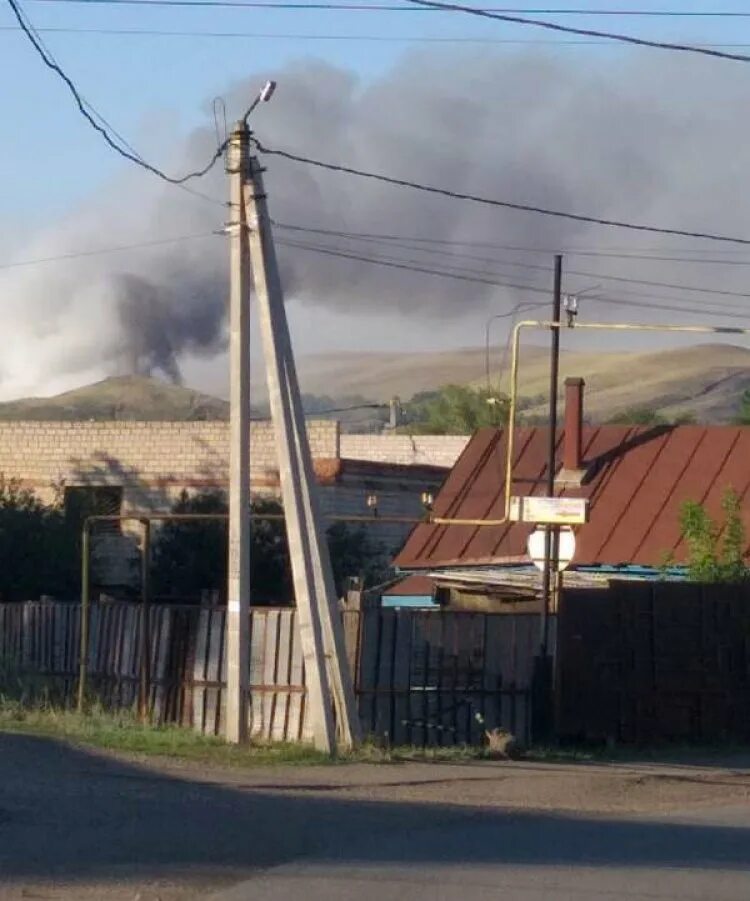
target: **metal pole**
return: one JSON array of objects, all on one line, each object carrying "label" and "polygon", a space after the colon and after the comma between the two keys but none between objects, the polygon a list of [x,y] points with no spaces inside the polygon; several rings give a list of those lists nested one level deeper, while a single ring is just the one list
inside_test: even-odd
[{"label": "metal pole", "polygon": [[142,723],[148,723],[150,718],[151,649],[150,634],[149,598],[150,550],[150,523],[147,519],[142,521],[143,532],[142,537],[143,542],[141,568],[141,599],[139,623],[140,630],[139,653],[140,657],[139,680],[139,717]]},{"label": "metal pole", "polygon": [[[547,469],[547,496],[554,497],[557,432],[557,405],[559,374],[560,324],[562,296],[561,286],[562,282],[562,255],[556,254],[554,264],[554,286],[552,322],[558,324],[551,328],[550,390],[549,409],[549,435]],[[548,618],[551,597],[552,574],[557,571],[556,561],[553,557],[556,543],[553,539],[552,529],[548,526],[545,530],[545,548],[542,595],[540,653],[543,658],[547,655],[549,627]]]},{"label": "metal pole", "polygon": [[230,350],[230,408],[228,578],[226,636],[227,670],[226,736],[228,742],[241,743],[247,740],[247,706],[249,643],[249,570],[250,524],[249,458],[250,328],[249,294],[250,274],[244,196],[248,167],[249,130],[244,122],[238,122],[229,138],[227,171],[230,181],[231,220],[229,225],[230,241],[230,296],[229,300]]},{"label": "metal pole", "polygon": [[[496,314],[487,319],[485,329],[485,368],[486,388],[489,395],[492,389],[491,385],[490,344],[491,325],[496,320],[508,318],[508,314]],[[498,390],[500,390],[500,385],[498,382]]]},{"label": "metal pole", "polygon": [[489,396],[491,389],[490,360],[490,327],[494,317],[490,317],[486,322],[485,333],[485,364],[486,388]]},{"label": "metal pole", "polygon": [[90,588],[90,563],[89,559],[90,539],[90,521],[85,519],[82,532],[81,569],[81,600],[80,623],[79,673],[77,707],[78,712],[83,713],[85,705],[87,670],[89,627]]}]

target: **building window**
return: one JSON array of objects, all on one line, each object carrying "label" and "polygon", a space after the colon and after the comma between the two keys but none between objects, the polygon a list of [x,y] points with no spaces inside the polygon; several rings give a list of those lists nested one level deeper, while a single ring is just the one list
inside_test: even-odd
[{"label": "building window", "polygon": [[[120,515],[122,510],[123,490],[122,486],[71,486],[64,489],[64,507],[66,519],[76,527],[80,528],[87,517],[97,515],[109,516],[114,515]],[[117,521],[108,522],[104,521],[96,524],[92,530],[98,534],[119,534],[121,530],[121,523]]]}]

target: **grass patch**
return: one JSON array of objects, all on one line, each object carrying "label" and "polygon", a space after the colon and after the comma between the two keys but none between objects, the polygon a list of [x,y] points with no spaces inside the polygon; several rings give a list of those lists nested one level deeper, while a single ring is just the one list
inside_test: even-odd
[{"label": "grass patch", "polygon": [[464,746],[425,748],[407,746],[386,748],[367,742],[354,751],[331,758],[308,745],[287,743],[254,743],[242,746],[229,744],[219,737],[202,735],[189,729],[176,726],[154,726],[141,724],[132,711],[111,712],[95,707],[85,714],[48,704],[29,705],[0,697],[0,732],[43,736],[65,741],[74,745],[143,756],[178,759],[220,766],[239,767],[278,765],[311,765],[359,763],[395,764],[413,761],[430,762],[466,762],[484,757],[482,749]]},{"label": "grass patch", "polygon": [[272,744],[255,743],[243,746],[232,745],[217,737],[202,735],[187,728],[143,725],[129,712],[111,713],[96,709],[84,715],[71,710],[52,708],[27,708],[15,703],[0,702],[0,731],[56,738],[76,745],[145,756],[171,758],[223,766],[242,767],[278,764],[321,764],[329,762],[329,758],[307,745],[278,743]]}]

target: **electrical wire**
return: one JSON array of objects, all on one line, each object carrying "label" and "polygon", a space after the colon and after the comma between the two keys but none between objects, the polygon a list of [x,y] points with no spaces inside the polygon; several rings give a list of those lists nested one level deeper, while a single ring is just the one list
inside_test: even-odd
[{"label": "electrical wire", "polygon": [[350,406],[321,410],[307,411],[306,416],[319,416],[353,412],[364,410],[377,410],[388,409],[389,404],[379,403],[365,403]]},{"label": "electrical wire", "polygon": [[[223,154],[228,144],[228,139],[218,146],[208,163],[202,168],[178,177],[169,176],[160,169],[141,158],[139,154],[116,140],[112,135],[117,133],[98,122],[74,83],[45,47],[24,15],[16,0],[6,0],[20,27],[46,66],[58,75],[68,88],[74,99],[80,113],[89,124],[103,139],[108,145],[122,157],[171,184],[180,186],[190,180],[202,177],[210,171]],[[95,114],[104,122],[99,114]]]},{"label": "electrical wire", "polygon": [[[51,26],[35,28],[37,33],[73,34],[136,37],[172,37],[222,39],[280,40],[299,41],[399,43],[503,45],[513,46],[558,47],[579,47],[584,46],[613,47],[612,41],[596,40],[554,40],[502,38],[467,36],[380,35],[357,33],[306,33],[185,30],[163,29]],[[729,43],[703,42],[698,46],[712,48],[732,48],[737,49],[750,48],[750,43],[733,42]],[[0,26],[0,32],[21,32],[20,26]]]},{"label": "electrical wire", "polygon": [[[361,410],[380,410],[389,408],[389,404],[367,402],[355,405],[321,410],[307,411],[303,414],[309,419],[322,416],[360,411]],[[267,421],[268,416],[251,416],[250,421],[259,422]],[[368,421],[379,421],[377,420],[365,420]]]},{"label": "electrical wire", "polygon": [[516,203],[442,188],[337,164],[333,164],[291,152],[269,147],[263,144],[254,135],[251,139],[260,152],[270,156],[277,156],[286,160],[334,172],[347,174],[396,186],[408,188],[449,198],[477,203],[483,205],[539,214],[557,218],[610,227],[649,233],[669,235],[750,246],[750,239],[734,237],[707,232],[699,232],[673,228],[667,228],[603,218],[548,209],[527,204]]},{"label": "electrical wire", "polygon": [[[502,244],[475,239],[445,239],[421,236],[336,230],[290,224],[274,221],[274,227],[307,233],[347,238],[354,238],[385,243],[396,243],[431,244],[441,246],[466,246],[513,252],[548,255],[562,252],[566,256],[600,257],[604,258],[664,262],[702,263],[720,265],[750,265],[750,260],[735,260],[692,258],[670,255],[654,255],[659,252],[652,248],[639,248],[600,250],[596,251],[583,248],[535,247]],[[667,248],[663,253],[680,254],[705,254],[707,249],[683,248]],[[744,253],[746,251],[720,248],[713,248],[711,252],[729,255]]]},{"label": "electrical wire", "polygon": [[4,270],[35,265],[81,258],[122,252],[184,242],[204,238],[216,236],[217,232],[207,232],[198,234],[179,236],[151,241],[85,251],[79,251],[48,257],[0,263],[0,270]]},{"label": "electrical wire", "polygon": [[[380,257],[371,255],[367,256],[328,246],[314,245],[277,239],[276,243],[281,246],[312,252],[332,257],[373,264],[396,269],[496,287],[502,287],[550,296],[550,288],[526,283],[508,282],[488,277],[489,273],[466,274],[469,270],[459,273],[446,269],[427,268],[414,261]],[[747,319],[747,314],[734,307],[724,306],[707,301],[702,301],[695,306],[675,303],[676,298],[621,290],[621,297],[609,297],[602,295],[587,295],[585,299],[598,302],[618,304],[622,306],[681,313],[692,315],[704,315],[709,312],[716,317],[734,319]],[[539,303],[525,303],[526,309],[546,305],[546,300]],[[640,300],[629,300],[626,296],[638,298]],[[658,303],[648,303],[649,299]]]},{"label": "electrical wire", "polygon": [[[630,300],[619,297],[609,297],[601,296],[586,296],[586,300],[606,304],[633,308],[655,310],[667,312],[675,312],[688,315],[705,317],[707,313],[714,317],[736,320],[748,321],[748,314],[741,312],[732,312],[719,310],[709,306],[695,307],[687,307],[683,305],[664,303],[660,302],[656,304],[643,301]],[[668,299],[656,296],[652,299],[659,301]],[[650,295],[640,295],[646,298]]]},{"label": "electrical wire", "polygon": [[584,37],[601,38],[612,41],[667,51],[682,52],[741,62],[750,62],[750,56],[694,45],[657,41],[625,34],[564,25],[546,20],[528,19],[520,16],[494,12],[476,7],[469,7],[454,3],[440,2],[436,0],[404,0],[419,7],[458,12],[512,24],[534,27],[561,33],[572,34]]},{"label": "electrical wire", "polygon": [[[746,299],[750,298],[750,293],[683,284],[616,276],[603,273],[568,269],[565,274],[578,277],[607,280],[625,284],[631,284],[678,290],[686,292]],[[433,247],[419,245],[405,241],[397,243],[398,248],[417,252],[467,260],[489,264],[507,266],[546,273],[554,271],[552,266],[487,257]],[[343,239],[370,242],[394,248],[393,240],[384,238],[365,237],[356,233],[307,228],[280,223],[274,223],[275,227],[288,230],[329,234]]]},{"label": "electrical wire", "polygon": [[351,253],[333,248],[288,241],[282,239],[275,241],[278,245],[317,253],[329,256],[361,262],[367,262],[393,268],[412,272],[444,277],[456,280],[526,291],[537,293],[549,294],[549,290],[539,287],[521,283],[500,282],[495,279],[466,275],[448,270],[438,270],[419,265],[415,262],[393,260]]},{"label": "electrical wire", "polygon": [[[347,2],[290,2],[267,0],[29,0],[29,2],[63,3],[83,5],[94,5],[199,8],[260,8],[333,10],[416,12],[418,8],[412,9],[403,5],[353,3]],[[489,6],[482,11],[515,14],[602,17],[687,18],[750,18],[750,12],[743,12],[720,10],[677,10],[611,9],[597,10],[577,8],[558,9],[546,8],[516,8]]]},{"label": "electrical wire", "polygon": [[[547,255],[561,253],[567,256],[599,257],[615,259],[638,260],[658,262],[674,262],[740,265],[750,265],[750,260],[694,259],[679,256],[653,255],[658,252],[651,248],[631,249],[619,251],[615,248],[611,250],[595,251],[582,248],[536,247],[502,244],[476,239],[447,239],[409,235],[337,230],[291,224],[273,220],[274,227],[299,232],[345,238],[359,239],[388,244],[397,243],[407,243],[443,246],[473,247],[512,252]],[[706,249],[689,249],[667,248],[667,252],[683,254],[706,254]],[[728,255],[744,253],[746,251],[714,248],[711,252]]]}]

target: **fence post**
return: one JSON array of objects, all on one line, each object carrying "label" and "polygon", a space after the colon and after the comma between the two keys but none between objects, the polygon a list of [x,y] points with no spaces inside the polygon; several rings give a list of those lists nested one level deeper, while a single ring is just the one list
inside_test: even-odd
[{"label": "fence post", "polygon": [[150,657],[151,645],[149,631],[150,624],[149,609],[149,601],[150,587],[149,583],[150,555],[150,541],[151,533],[149,520],[145,519],[141,521],[143,529],[143,538],[141,572],[141,597],[139,631],[140,636],[139,647],[140,666],[139,671],[139,718],[142,723],[149,723],[151,669],[151,662]]},{"label": "fence post", "polygon": [[77,707],[78,712],[82,713],[84,709],[87,671],[89,630],[90,590],[90,520],[86,519],[83,526],[82,535],[82,553],[80,630],[79,665],[79,673]]}]

